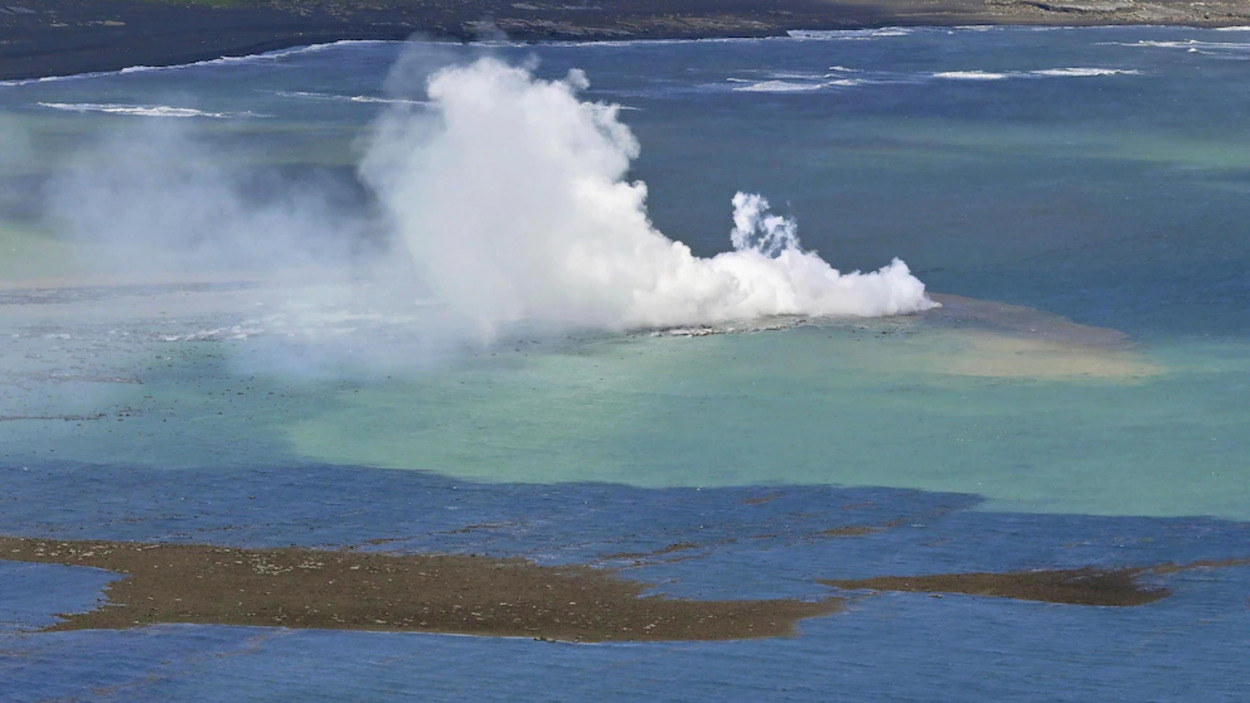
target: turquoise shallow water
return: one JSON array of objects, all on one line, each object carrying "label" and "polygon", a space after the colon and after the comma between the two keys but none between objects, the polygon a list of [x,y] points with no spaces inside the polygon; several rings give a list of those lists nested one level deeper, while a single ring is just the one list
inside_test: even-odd
[{"label": "turquoise shallow water", "polygon": [[[386,109],[426,110],[382,88],[399,46],[369,42],[189,67],[2,86],[0,365],[0,528],[5,534],[334,547],[395,538],[403,550],[489,552],[571,564],[688,541],[702,545],[690,562],[646,565],[631,573],[668,593],[697,597],[819,597],[817,578],[1095,565],[1111,566],[1247,557],[1247,309],[1247,33],[1134,27],[1084,30],[910,30],[786,40],[492,48],[513,61],[537,56],[540,77],[586,69],[589,99],[619,102],[643,149],[629,176],[647,181],[655,226],[706,256],[728,249],[729,199],[737,189],[758,190],[798,221],[803,242],[840,268],[875,268],[900,255],[933,290],[1022,305],[1128,333],[1131,344],[1090,346],[1029,333],[1045,316],[1012,327],[923,317],[860,321],[813,320],[778,330],[694,337],[576,330],[553,336],[518,330],[489,347],[446,342],[444,310],[394,306],[394,291],[354,298],[330,287],[269,275],[297,245],[326,251],[326,230],[356,243],[341,258],[368,262],[376,247],[371,196],[354,175],[365,129]],[[1112,609],[890,594],[857,600],[847,613],[802,624],[798,638],[745,643],[583,646],[453,637],[166,626],[132,632],[32,633],[57,613],[88,606],[107,577],[96,572],[0,562],[0,680],[18,701],[90,694],[98,700],[311,700],[496,697],[727,699],[982,699],[1085,700],[1097,696],[1237,701],[1244,686],[1247,569],[1202,570],[1165,577],[1175,595],[1147,607]],[[63,201],[84,160],[118,164],[188,139],[200,145],[189,182],[204,198],[173,214],[152,203],[125,216],[73,237],[69,220],[99,204]],[[235,222],[213,194],[241,182],[253,209],[314,194],[332,225],[268,248],[273,219],[235,239],[247,261],[196,248],[194,222]],[[812,535],[841,524],[893,526],[872,535],[828,541]],[[152,184],[121,168],[109,198],[119,203]],[[169,242],[136,242],[124,236],[147,222],[172,223]],[[420,61],[466,60],[486,49],[439,46]]]},{"label": "turquoise shallow water", "polygon": [[[475,480],[536,482],[599,481],[649,487],[790,484],[886,486],[975,493],[1012,510],[1110,515],[1209,515],[1244,520],[1248,502],[1240,462],[1247,453],[1245,406],[1237,401],[1248,380],[1242,345],[1230,343],[1177,344],[1117,351],[1022,346],[1015,338],[904,320],[801,327],[787,330],[690,338],[640,335],[543,342],[528,340],[417,369],[390,369],[384,376],[318,377],[275,371],[273,347],[258,340],[151,341],[161,333],[145,327],[96,339],[60,339],[50,332],[9,341],[51,368],[20,372],[10,394],[11,416],[48,418],[5,423],[7,461],[36,462],[51,458],[90,462],[99,457],[186,469],[214,465],[320,461],[428,471]],[[97,355],[101,348],[116,356],[102,368]]]}]

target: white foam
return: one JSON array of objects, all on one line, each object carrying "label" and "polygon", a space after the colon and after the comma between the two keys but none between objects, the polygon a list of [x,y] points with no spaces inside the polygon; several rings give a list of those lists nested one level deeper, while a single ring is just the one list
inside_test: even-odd
[{"label": "white foam", "polygon": [[246,340],[257,334],[261,333],[261,330],[243,325],[233,325],[223,327],[202,329],[184,334],[155,334],[155,340],[163,342],[208,342],[239,341]]},{"label": "white foam", "polygon": [[869,80],[845,77],[851,73],[859,73],[854,69],[836,66],[830,69],[834,73],[817,73],[790,71],[768,73],[769,80],[760,81],[755,79],[732,77],[725,79],[729,82],[746,84],[733,89],[738,92],[781,93],[798,93],[811,92],[834,86],[841,87],[851,87],[866,84]]},{"label": "white foam", "polygon": [[[790,40],[789,36],[767,36],[763,37],[724,37],[648,39],[610,40],[560,40],[542,41],[544,45],[563,47],[590,48],[625,48],[639,46],[653,46],[699,44],[756,44]],[[527,42],[516,42],[502,45],[518,48],[526,48],[533,45]],[[473,42],[474,45],[482,45],[497,46],[502,44],[482,42]]]},{"label": "white foam", "polygon": [[345,96],[337,95],[326,93],[303,91],[274,91],[274,94],[282,97],[310,99],[315,100],[340,100],[345,99]]},{"label": "white foam", "polygon": [[281,58],[294,55],[317,53],[338,47],[351,46],[392,45],[401,44],[402,42],[387,40],[341,40],[333,42],[315,44],[268,52],[254,56],[265,58]]},{"label": "white foam", "polygon": [[791,30],[786,33],[790,38],[802,40],[827,40],[850,41],[863,41],[884,38],[908,36],[914,33],[913,28],[899,27],[885,27],[874,29],[846,30]]},{"label": "white foam", "polygon": [[981,81],[996,81],[1023,78],[1078,78],[1101,77],[1123,75],[1140,75],[1139,71],[1131,69],[1092,67],[1064,67],[1060,68],[1019,71],[996,72],[977,70],[940,72],[931,75],[935,78],[950,80]]},{"label": "white foam", "polygon": [[768,79],[781,80],[821,80],[825,78],[826,74],[822,73],[798,71],[774,71],[767,74]]},{"label": "white foam", "polygon": [[389,104],[394,105],[398,104],[411,105],[428,105],[429,101],[414,100],[398,98],[393,98],[376,96],[356,95],[347,98],[350,102],[380,104]]},{"label": "white foam", "polygon": [[683,243],[669,239],[651,225],[645,208],[646,184],[624,180],[640,147],[630,129],[619,121],[617,106],[582,102],[577,94],[589,84],[582,73],[573,70],[565,80],[539,81],[528,71],[488,57],[466,66],[445,67],[430,78],[428,92],[436,107],[437,125],[404,111],[382,119],[362,170],[374,186],[429,289],[488,339],[514,323],[570,328],[625,329],[704,325],[776,315],[891,315],[932,308],[921,282],[897,259],[877,272],[841,274],[813,252],[800,249],[791,221],[769,214],[764,198],[742,194],[735,197],[734,250],[709,258],[696,257]]},{"label": "white foam", "polygon": [[0,81],[0,86],[9,87],[25,86],[26,85],[67,81],[80,80],[106,76],[115,74],[117,72],[91,72],[64,76],[53,76],[25,79],[17,79]]},{"label": "white foam", "polygon": [[1250,43],[1236,42],[1209,42],[1190,39],[1183,41],[1141,40],[1137,42],[1123,43],[1112,43],[1112,45],[1118,46],[1152,48],[1162,48],[1185,49],[1189,51],[1214,50],[1233,51],[1250,51]]},{"label": "white foam", "polygon": [[347,46],[384,45],[398,43],[382,40],[343,40],[333,42],[302,46],[242,56],[226,56],[195,62],[165,66],[138,66],[122,69],[120,74],[150,71],[166,71],[197,67],[255,63],[277,61],[289,57],[323,52],[330,49]]},{"label": "white foam", "polygon": [[56,110],[85,113],[90,112],[119,115],[149,117],[229,119],[264,117],[255,113],[229,113],[209,112],[191,108],[158,105],[154,106],[114,104],[38,102],[39,106]]},{"label": "white foam", "polygon": [[125,75],[137,73],[142,73],[158,71],[184,67],[188,66],[208,64],[208,61],[182,65],[163,67],[159,66],[137,65],[123,68],[115,72],[118,74]]},{"label": "white foam", "polygon": [[934,73],[933,77],[941,79],[983,81],[1001,80],[1009,78],[1010,74],[1006,73],[990,72],[978,70],[973,70],[969,71],[953,71]]},{"label": "white foam", "polygon": [[387,104],[425,105],[430,104],[426,101],[382,96],[358,95],[344,95],[329,93],[302,91],[274,91],[274,94],[284,97],[326,101]]},{"label": "white foam", "polygon": [[1121,75],[1140,75],[1140,71],[1131,69],[1100,68],[1088,67],[1072,67],[1070,68],[1062,68],[1035,70],[1030,72],[1034,75],[1050,77],[1095,77]]},{"label": "white foam", "polygon": [[800,83],[778,80],[772,80],[748,84],[734,88],[735,91],[742,92],[791,93],[798,92],[808,92],[818,90],[825,87],[826,83]]},{"label": "white foam", "polygon": [[124,68],[114,71],[89,72],[62,76],[50,76],[35,78],[0,81],[0,87],[12,87],[49,82],[81,80],[120,75],[139,74],[151,72],[174,71],[191,67],[214,66],[272,61],[302,54],[315,53],[338,47],[356,45],[375,45],[398,44],[402,42],[380,40],[344,40],[334,42],[296,47],[293,48],[240,56],[225,56],[201,61],[165,66],[138,65]]}]

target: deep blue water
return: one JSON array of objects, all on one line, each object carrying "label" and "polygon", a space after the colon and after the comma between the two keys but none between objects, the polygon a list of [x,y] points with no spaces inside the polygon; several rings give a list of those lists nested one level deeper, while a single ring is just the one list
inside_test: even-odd
[{"label": "deep blue water", "polygon": [[[1240,700],[1245,682],[1248,568],[1190,571],[1161,580],[1175,595],[1154,604],[1130,608],[1085,607],[954,596],[887,594],[855,598],[844,613],[801,623],[798,638],[747,642],[575,645],[508,639],[169,625],[128,632],[7,634],[0,657],[8,700],[28,701],[86,694],[92,700],[371,700],[413,697],[582,700],[588,696],[696,701],[713,696],[739,700],[986,700],[1083,700],[1100,695],[1138,695],[1151,700]],[[653,583],[658,592],[690,597],[814,597],[828,590],[812,582],[816,578],[1218,559],[1245,554],[1247,524],[1214,520],[1044,516],[972,511],[976,497],[894,490],[793,487],[646,490],[605,484],[481,485],[421,473],[318,466],[199,471],[193,476],[156,469],[55,464],[35,469],[5,468],[5,490],[24,499],[6,501],[0,529],[7,533],[248,545],[342,546],[402,535],[401,550],[523,555],[545,563],[583,563],[624,551],[647,551],[690,539],[700,544],[693,559],[626,568],[623,575]],[[7,627],[47,623],[50,613],[89,605],[106,576],[97,571],[8,563],[4,569]],[[829,527],[900,522],[868,537],[832,538],[817,535]]]}]

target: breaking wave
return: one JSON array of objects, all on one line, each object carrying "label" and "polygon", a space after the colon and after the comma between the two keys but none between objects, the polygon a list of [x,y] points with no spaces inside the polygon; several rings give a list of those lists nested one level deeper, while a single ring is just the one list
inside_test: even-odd
[{"label": "breaking wave", "polygon": [[807,92],[821,89],[830,84],[824,82],[816,83],[803,83],[779,80],[771,80],[758,82],[749,82],[733,89],[739,92],[769,92],[776,93],[799,92]]},{"label": "breaking wave", "polygon": [[1067,67],[1061,68],[1000,72],[976,70],[940,72],[933,74],[934,78],[950,80],[991,81],[1019,78],[1034,78],[1038,77],[1059,78],[1080,78],[1125,75],[1140,75],[1140,71],[1129,69],[1090,67]]},{"label": "breaking wave", "polygon": [[1183,50],[1187,53],[1209,55],[1217,57],[1243,59],[1250,50],[1250,42],[1235,42],[1231,41],[1221,42],[1204,41],[1192,40],[1173,40],[1169,41],[1149,40],[1143,40],[1129,43],[1119,42],[1111,43],[1112,45],[1139,48],[1178,49]]},{"label": "breaking wave", "polygon": [[802,40],[829,40],[852,41],[866,41],[881,38],[909,36],[917,30],[911,28],[903,27],[882,27],[884,28],[848,30],[791,30],[786,33],[790,38]]},{"label": "breaking wave", "polygon": [[951,71],[935,73],[933,77],[942,79],[955,80],[974,80],[978,81],[1001,80],[1008,78],[1010,74],[1006,73],[991,72],[976,70],[968,71]]},{"label": "breaking wave", "polygon": [[90,112],[119,115],[147,117],[196,118],[228,119],[241,118],[255,118],[264,116],[250,112],[235,113],[211,112],[190,108],[159,105],[142,105],[38,102],[39,106],[51,109],[74,112]]},{"label": "breaking wave", "polygon": [[337,47],[359,45],[384,45],[397,43],[389,40],[342,40],[333,42],[301,46],[292,48],[239,56],[226,56],[194,62],[164,66],[136,65],[112,71],[97,71],[58,76],[48,76],[33,78],[5,80],[0,81],[0,87],[16,87],[34,84],[81,80],[118,75],[139,74],[153,72],[175,71],[188,68],[237,64],[248,64],[268,62],[299,55],[316,53]]},{"label": "breaking wave", "polygon": [[992,82],[1013,79],[1064,78],[1082,78],[1141,75],[1139,71],[1130,69],[1099,67],[1068,67],[1013,71],[957,70],[932,73],[911,73],[854,69],[843,66],[831,66],[828,73],[808,73],[792,72],[771,74],[763,80],[730,76],[726,81],[735,85],[732,91],[751,93],[804,93],[822,90],[866,86],[918,85],[936,81]]},{"label": "breaking wave", "polygon": [[282,97],[313,100],[339,102],[348,102],[391,105],[399,104],[408,105],[422,105],[429,104],[425,101],[382,96],[364,95],[343,95],[330,93],[303,91],[275,91],[275,94]]},{"label": "breaking wave", "polygon": [[1037,70],[1029,72],[1034,75],[1052,77],[1094,77],[1120,75],[1140,75],[1140,71],[1129,69],[1078,67],[1062,68]]}]

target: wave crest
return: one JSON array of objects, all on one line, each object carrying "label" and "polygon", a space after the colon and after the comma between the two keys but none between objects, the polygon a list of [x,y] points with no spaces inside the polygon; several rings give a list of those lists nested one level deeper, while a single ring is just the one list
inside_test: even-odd
[{"label": "wave crest", "polygon": [[38,102],[39,106],[51,109],[73,112],[91,112],[117,115],[147,117],[196,118],[226,119],[254,117],[262,116],[252,112],[236,113],[208,112],[192,108],[158,105],[99,104],[91,103],[66,103]]}]

